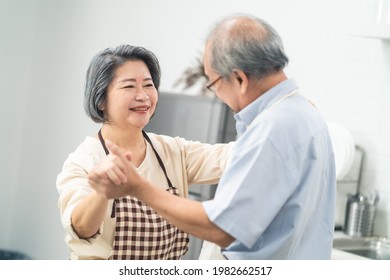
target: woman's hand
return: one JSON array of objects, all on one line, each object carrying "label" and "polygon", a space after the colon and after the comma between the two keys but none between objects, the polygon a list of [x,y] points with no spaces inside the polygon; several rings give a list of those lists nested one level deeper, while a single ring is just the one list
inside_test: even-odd
[{"label": "woman's hand", "polygon": [[97,192],[107,198],[116,198],[128,195],[132,195],[133,190],[136,185],[141,185],[143,178],[138,173],[134,165],[131,160],[131,156],[130,152],[123,152],[118,146],[107,140],[106,145],[110,153],[107,157],[102,160],[89,174],[89,182],[92,188]]},{"label": "woman's hand", "polygon": [[120,185],[126,183],[127,179],[126,174],[126,169],[124,164],[121,158],[116,155],[111,153],[105,157],[99,164],[94,167],[90,173],[90,179],[93,179],[93,181],[99,182],[102,180],[107,182],[107,179],[111,181],[116,185]]}]

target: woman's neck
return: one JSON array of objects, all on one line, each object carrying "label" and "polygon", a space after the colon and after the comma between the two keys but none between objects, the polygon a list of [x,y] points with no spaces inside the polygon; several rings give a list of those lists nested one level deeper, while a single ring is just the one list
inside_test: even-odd
[{"label": "woman's neck", "polygon": [[104,140],[109,140],[117,145],[123,149],[126,150],[136,151],[140,149],[143,150],[145,149],[145,141],[142,133],[142,129],[136,128],[122,128],[115,125],[109,124],[103,124],[101,131]]}]

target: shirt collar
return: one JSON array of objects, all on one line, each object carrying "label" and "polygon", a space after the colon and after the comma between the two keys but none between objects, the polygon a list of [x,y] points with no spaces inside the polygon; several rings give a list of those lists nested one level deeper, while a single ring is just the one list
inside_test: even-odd
[{"label": "shirt collar", "polygon": [[251,103],[244,108],[239,112],[234,115],[234,117],[236,120],[236,129],[239,136],[244,133],[246,129],[250,124],[256,117],[258,115],[270,106],[277,100],[285,95],[298,88],[298,87],[295,81],[291,79],[287,79],[278,84],[263,94]]}]

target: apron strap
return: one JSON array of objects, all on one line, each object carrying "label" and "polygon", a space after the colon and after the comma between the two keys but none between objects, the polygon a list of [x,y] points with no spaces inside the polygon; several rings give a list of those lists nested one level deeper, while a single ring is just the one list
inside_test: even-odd
[{"label": "apron strap", "polygon": [[160,166],[164,173],[168,183],[169,189],[173,190],[176,189],[172,184],[167,174],[167,172],[162,160],[152,143],[152,142],[149,137],[145,131],[142,131],[144,138],[148,141],[152,148],[160,165]]},{"label": "apron strap", "polygon": [[109,152],[106,146],[105,141],[102,135],[101,130],[101,128],[98,133],[98,136],[100,141],[102,145],[106,155],[110,154],[109,153]]}]

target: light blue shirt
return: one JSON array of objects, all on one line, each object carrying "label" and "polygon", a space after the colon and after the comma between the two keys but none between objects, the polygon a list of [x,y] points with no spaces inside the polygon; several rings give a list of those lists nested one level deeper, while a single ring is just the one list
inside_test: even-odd
[{"label": "light blue shirt", "polygon": [[223,250],[223,254],[229,259],[330,259],[333,239],[336,183],[334,154],[326,124],[317,109],[305,98],[298,94],[285,97],[298,88],[294,80],[286,80],[271,89],[235,115],[237,131],[239,136],[232,153],[230,165],[222,176],[214,199],[203,203],[204,208],[211,221],[235,238],[234,242]]}]

